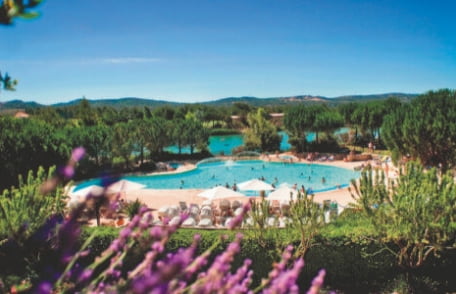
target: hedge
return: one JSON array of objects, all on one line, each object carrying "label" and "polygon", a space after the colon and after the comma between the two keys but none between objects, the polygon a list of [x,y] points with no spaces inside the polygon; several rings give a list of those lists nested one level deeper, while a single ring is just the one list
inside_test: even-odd
[{"label": "hedge", "polygon": [[[321,234],[316,237],[316,245],[309,250],[305,259],[306,264],[300,276],[300,289],[307,289],[312,279],[322,267],[326,269],[325,285],[330,289],[337,290],[348,293],[362,293],[386,291],[390,291],[402,283],[410,284],[421,292],[452,292],[456,290],[456,283],[452,275],[456,270],[456,253],[451,251],[439,258],[432,259],[424,266],[412,272],[399,268],[393,255],[382,250],[382,246],[373,242],[356,241],[343,237],[328,237]],[[258,285],[271,269],[273,262],[278,261],[285,243],[297,243],[292,240],[287,240],[287,230],[277,230],[277,235],[282,237],[278,240],[270,236],[260,240],[248,232],[245,232],[241,251],[234,262],[234,268],[240,266],[245,258],[249,258],[253,261],[251,267],[254,272],[253,280],[254,285]],[[201,239],[199,249],[200,254],[220,239],[223,234],[228,237],[214,249],[213,256],[223,251],[227,245],[234,237],[235,232],[222,230],[202,230],[181,228],[172,236],[167,245],[167,251],[172,252],[182,247],[186,247],[191,244],[194,234],[201,234]],[[118,230],[113,228],[86,228],[83,234],[84,239],[95,229],[99,233],[90,246],[93,256],[101,253],[118,234]],[[124,265],[126,271],[143,258],[144,250],[138,247],[128,259],[128,263]]]}]

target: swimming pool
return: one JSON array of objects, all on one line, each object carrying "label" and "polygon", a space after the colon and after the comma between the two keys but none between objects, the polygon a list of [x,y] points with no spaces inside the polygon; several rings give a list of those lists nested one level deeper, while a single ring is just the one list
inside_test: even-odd
[{"label": "swimming pool", "polygon": [[[255,178],[264,178],[265,181],[276,186],[285,185],[293,186],[295,183],[299,189],[303,185],[307,191],[310,187],[313,192],[321,192],[335,189],[339,186],[346,187],[352,178],[358,178],[360,173],[356,171],[332,166],[315,164],[299,163],[265,162],[260,160],[245,160],[241,161],[224,161],[198,164],[196,169],[176,174],[137,175],[123,176],[122,179],[133,181],[144,185],[150,189],[206,189],[214,187],[218,185],[228,185],[231,187],[235,183],[240,183]],[[93,179],[80,184],[76,189],[80,189],[90,185],[100,185],[100,179]]]}]

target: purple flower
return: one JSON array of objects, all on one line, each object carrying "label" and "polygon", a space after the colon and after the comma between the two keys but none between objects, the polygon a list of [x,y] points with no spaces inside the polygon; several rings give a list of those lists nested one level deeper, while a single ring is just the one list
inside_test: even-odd
[{"label": "purple flower", "polygon": [[75,161],[73,162],[77,162],[79,161],[84,157],[85,153],[85,149],[82,147],[77,147],[72,151],[71,160]]},{"label": "purple flower", "polygon": [[119,238],[126,239],[127,239],[132,232],[132,231],[129,227],[125,227],[127,228],[122,229],[119,235],[121,237]]},{"label": "purple flower", "polygon": [[90,269],[87,269],[83,270],[79,277],[79,282],[84,282],[88,280],[91,276],[93,272],[94,271]]},{"label": "purple flower", "polygon": [[46,281],[44,282],[43,282],[39,285],[37,290],[36,293],[43,294],[48,294],[52,293],[52,284]]},{"label": "purple flower", "polygon": [[307,294],[318,294],[320,289],[323,285],[324,279],[326,272],[323,268],[322,270],[320,270],[318,274],[314,279],[312,282],[311,288],[308,290]]},{"label": "purple flower", "polygon": [[75,171],[74,167],[70,165],[66,165],[66,166],[62,168],[61,172],[62,176],[66,179],[70,179],[74,176],[75,172]]},{"label": "purple flower", "polygon": [[233,218],[229,223],[228,227],[230,228],[228,229],[233,229],[241,224],[243,220],[246,213],[251,209],[251,205],[250,202],[247,202],[243,207],[241,213]]}]

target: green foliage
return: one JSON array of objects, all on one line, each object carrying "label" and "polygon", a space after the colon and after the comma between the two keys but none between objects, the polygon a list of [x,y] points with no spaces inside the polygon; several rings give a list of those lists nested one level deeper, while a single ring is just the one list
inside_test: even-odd
[{"label": "green foliage", "polygon": [[190,154],[193,154],[196,147],[200,150],[205,149],[208,143],[209,134],[206,128],[204,128],[201,122],[195,118],[189,117],[184,120],[185,127],[184,132],[184,139],[185,145],[190,145]]},{"label": "green foliage", "polygon": [[43,0],[30,0],[26,1],[22,0],[3,0],[0,6],[0,24],[7,25],[11,25],[16,17],[28,19],[36,18],[40,14],[35,11],[30,11],[31,8],[34,8],[40,4]]},{"label": "green foliage", "polygon": [[139,199],[134,200],[136,201],[128,202],[126,203],[124,208],[129,218],[132,219],[139,211],[143,204]]},{"label": "green foliage", "polygon": [[[383,176],[377,173],[374,177],[372,170],[364,171],[358,185],[354,183],[354,191],[353,195],[378,233],[377,239],[386,245],[386,249],[396,255],[398,264],[406,268],[416,268],[422,266],[431,254],[438,255],[443,251],[456,248],[456,184],[451,174],[438,175],[435,169],[424,171],[421,165],[411,162],[405,167],[405,172],[401,174],[396,184],[387,186]],[[391,242],[394,246],[387,246]]]},{"label": "green foliage", "polygon": [[[309,249],[306,255],[306,264],[300,277],[300,288],[307,288],[318,270],[325,268],[327,272],[325,283],[329,289],[339,290],[345,293],[384,293],[406,288],[410,289],[409,281],[403,277],[401,269],[397,266],[393,255],[386,251],[382,251],[383,245],[374,241],[366,242],[365,238],[352,240],[343,236],[343,232],[338,232],[337,237],[324,228],[315,237],[315,246]],[[299,243],[287,229],[275,230],[278,238],[265,236],[261,241],[254,235],[247,233],[241,243],[242,248],[235,260],[236,267],[246,258],[252,259],[253,285],[259,285],[262,278],[266,277],[271,268],[271,264],[279,259],[279,253],[285,244],[295,244]],[[180,248],[187,248],[191,243],[195,234],[201,235],[201,241],[198,247],[198,253],[202,253],[209,248],[215,246],[213,255],[224,250],[229,240],[233,239],[235,232],[223,230],[209,230],[187,229],[180,228],[169,240],[165,249],[169,252],[175,252]],[[456,268],[456,260],[454,255],[444,255],[445,258],[435,259],[433,263],[426,267],[417,275],[416,279],[427,281],[426,285],[433,284],[433,293],[441,293],[454,291],[456,284],[451,282],[451,276]],[[115,228],[104,227],[84,228],[84,237],[82,242],[95,231],[97,235],[90,245],[91,256],[95,257],[108,247],[111,241],[117,237],[119,230]],[[365,222],[359,213],[345,215],[329,225],[334,227],[330,231],[335,232],[338,227],[345,227],[349,235],[363,234],[361,231],[351,233],[348,225],[344,226],[343,222],[349,219],[350,224],[357,224],[353,230],[361,230]],[[142,260],[144,251],[138,247],[134,255],[127,257],[125,267],[129,268],[135,261]],[[423,285],[414,288],[430,294],[428,286]],[[221,241],[222,235],[227,240]]]},{"label": "green foliage", "polygon": [[303,105],[291,108],[285,113],[284,124],[290,134],[291,140],[290,142],[298,152],[303,152],[306,145],[306,136],[308,132],[316,132],[316,142],[319,143],[319,132],[325,132],[329,136],[335,130],[343,126],[344,122],[342,115],[334,109],[329,108],[324,105],[316,105],[306,106]]},{"label": "green foliage", "polygon": [[394,152],[402,156],[407,155],[420,160],[426,166],[441,166],[444,172],[456,165],[456,91],[446,89],[434,92],[432,91],[418,97],[409,104],[404,105],[386,117],[382,129],[386,146]]},{"label": "green foliage", "polygon": [[280,149],[280,145],[281,137],[277,132],[277,128],[273,124],[267,120],[267,115],[263,108],[259,108],[256,112],[248,114],[247,119],[249,127],[245,134],[245,146],[246,150],[258,150],[272,152]]},{"label": "green foliage", "polygon": [[2,89],[10,91],[14,91],[17,84],[18,83],[17,80],[13,80],[6,72],[3,76],[1,72],[0,73],[0,90]]},{"label": "green foliage", "polygon": [[300,245],[299,243],[296,253],[304,257],[309,249],[315,244],[315,236],[324,225],[324,219],[323,208],[313,200],[313,195],[308,196],[306,192],[298,194],[297,198],[291,203],[289,212],[290,220],[287,225],[291,228],[299,233]]},{"label": "green foliage", "polygon": [[215,128],[210,130],[210,135],[235,135],[240,134],[240,132],[236,130],[223,128]]},{"label": "green foliage", "polygon": [[40,167],[35,175],[31,170],[24,182],[20,176],[18,188],[13,188],[4,191],[0,198],[0,243],[7,238],[13,238],[17,243],[21,244],[46,222],[50,215],[57,214],[63,214],[64,204],[61,187],[46,196],[41,191],[41,186],[46,180],[50,180],[56,168],[51,168],[47,173],[44,169]]},{"label": "green foliage", "polygon": [[55,128],[43,121],[31,119],[16,119],[8,117],[0,117],[0,179],[1,177],[0,189],[8,188],[13,185],[17,185],[17,175],[24,175],[30,170],[35,170],[40,166],[47,168],[53,165],[60,165],[64,163],[71,151],[68,138],[61,133],[57,132]]},{"label": "green foliage", "polygon": [[327,238],[334,239],[339,239],[344,241],[342,242],[352,242],[361,243],[365,242],[370,243],[369,239],[376,237],[378,232],[375,227],[361,210],[353,208],[345,208],[343,212],[333,221],[326,225],[321,228],[321,234]]}]

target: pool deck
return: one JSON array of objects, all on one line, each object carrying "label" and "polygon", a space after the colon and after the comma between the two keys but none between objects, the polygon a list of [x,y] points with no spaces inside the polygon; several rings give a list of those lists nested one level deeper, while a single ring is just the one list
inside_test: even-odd
[{"label": "pool deck", "polygon": [[[188,204],[194,203],[200,205],[206,199],[196,196],[204,190],[202,189],[175,189],[171,190],[159,189],[141,189],[143,190],[127,191],[125,195],[127,201],[134,201],[137,199],[151,208],[157,209],[164,206],[174,205],[178,205],[180,201],[184,201]],[[354,201],[347,188],[333,190],[324,192],[316,193],[313,200],[318,203],[322,203],[326,200],[336,201],[340,206],[344,207],[349,203]],[[310,162],[305,160],[294,158],[293,163],[300,163],[328,165],[344,168],[352,169],[363,164],[367,165],[370,161],[365,161],[347,162],[339,160],[329,161],[316,161]],[[284,153],[277,156],[269,156],[269,158],[259,158],[268,161],[285,161],[289,162],[289,159],[280,158],[280,156],[292,156],[288,153]],[[187,171],[195,168],[195,165],[186,163],[185,165],[179,167],[177,170],[165,173],[175,173]],[[243,202],[247,201],[253,197],[244,197],[230,198],[227,200],[239,200]]]}]

